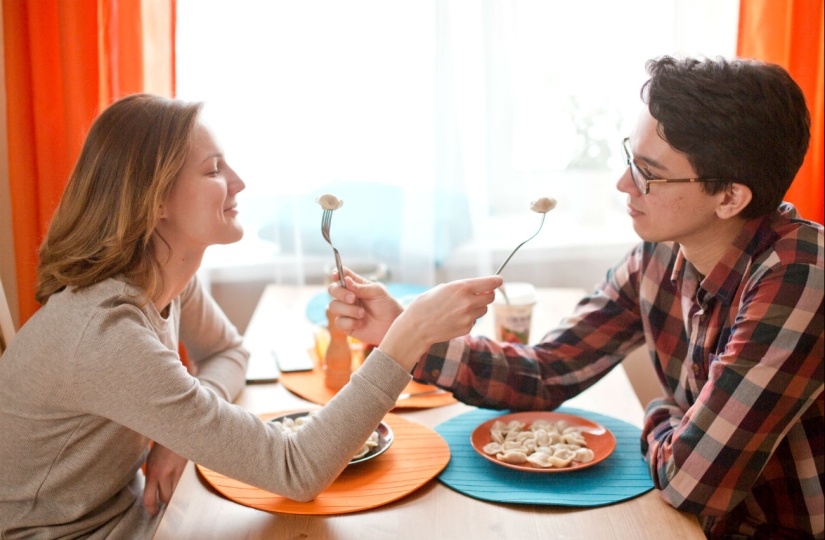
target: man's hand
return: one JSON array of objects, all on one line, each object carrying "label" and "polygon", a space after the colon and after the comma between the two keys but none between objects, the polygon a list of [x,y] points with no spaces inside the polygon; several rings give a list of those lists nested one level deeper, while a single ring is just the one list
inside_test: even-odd
[{"label": "man's hand", "polygon": [[160,504],[167,504],[171,498],[188,460],[159,444],[154,443],[149,453],[146,464],[146,480],[143,501],[144,506],[150,515],[158,514]]}]

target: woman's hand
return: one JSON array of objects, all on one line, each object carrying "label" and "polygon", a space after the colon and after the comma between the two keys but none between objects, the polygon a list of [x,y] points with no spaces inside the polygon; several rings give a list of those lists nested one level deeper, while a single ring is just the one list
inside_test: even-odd
[{"label": "woman's hand", "polygon": [[335,322],[337,327],[358,340],[371,345],[377,345],[382,341],[387,331],[396,319],[404,310],[396,300],[389,295],[386,289],[382,284],[368,281],[345,267],[345,276],[346,288],[339,286],[337,269],[332,274],[332,283],[328,288],[329,293],[333,298],[329,305],[329,309],[338,316]]},{"label": "woman's hand", "polygon": [[392,358],[408,371],[412,369],[419,359],[433,344],[449,340],[469,333],[476,321],[487,313],[487,307],[495,298],[495,289],[502,285],[504,279],[499,276],[485,277],[455,281],[437,286],[416,298],[395,320],[379,345],[380,350]]},{"label": "woman's hand", "polygon": [[158,513],[160,504],[167,504],[171,498],[188,460],[159,444],[154,442],[147,458],[146,467],[146,481],[144,491],[143,504],[149,514],[154,516]]}]

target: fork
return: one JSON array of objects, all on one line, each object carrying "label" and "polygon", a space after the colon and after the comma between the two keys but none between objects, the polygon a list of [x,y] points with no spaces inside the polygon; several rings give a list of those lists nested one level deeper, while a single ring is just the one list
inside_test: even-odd
[{"label": "fork", "polygon": [[517,251],[525,244],[536,236],[540,231],[544,223],[546,217],[546,213],[542,213],[542,219],[538,229],[533,235],[523,242],[516,247],[502,264],[496,272],[495,275],[499,275],[501,273],[505,266]]},{"label": "fork", "polygon": [[323,210],[322,217],[321,229],[323,237],[332,248],[333,250],[337,269],[339,276],[339,282],[340,286],[345,288],[344,273],[339,253],[332,243],[330,237],[330,229],[333,210]]}]

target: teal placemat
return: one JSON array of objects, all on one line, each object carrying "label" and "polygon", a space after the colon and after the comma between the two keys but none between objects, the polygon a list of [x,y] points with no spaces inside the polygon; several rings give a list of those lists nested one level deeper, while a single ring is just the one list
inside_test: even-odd
[{"label": "teal placemat", "polygon": [[[312,323],[321,326],[327,326],[326,309],[332,297],[325,291],[312,297],[306,307],[306,316]],[[386,285],[389,294],[404,306],[413,301],[416,297],[429,289],[429,287],[417,285],[391,282]]]},{"label": "teal placemat", "polygon": [[453,418],[434,428],[447,441],[451,452],[450,462],[437,479],[452,489],[478,499],[495,502],[588,507],[605,505],[633,498],[652,489],[653,484],[640,451],[640,429],[621,420],[588,411],[569,408],[561,408],[553,411],[579,416],[601,424],[613,433],[617,442],[616,449],[607,459],[591,467],[566,473],[530,473],[499,466],[481,457],[471,446],[470,439],[473,430],[484,421],[509,413],[501,410],[477,409]]}]

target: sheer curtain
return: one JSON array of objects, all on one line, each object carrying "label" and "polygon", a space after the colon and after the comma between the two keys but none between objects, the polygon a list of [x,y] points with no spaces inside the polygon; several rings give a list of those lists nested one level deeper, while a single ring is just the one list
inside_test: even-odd
[{"label": "sheer curtain", "polygon": [[552,2],[538,0],[328,1],[178,0],[177,93],[180,98],[207,101],[205,113],[225,146],[228,158],[249,186],[239,197],[246,238],[236,245],[211,247],[204,265],[213,280],[271,279],[286,283],[320,282],[333,255],[319,233],[321,209],[313,200],[327,191],[345,200],[332,221],[332,238],[346,265],[378,261],[388,264],[392,281],[431,285],[444,280],[493,272],[513,247],[536,231],[540,218],[529,210],[530,201],[543,195],[557,198],[560,204],[548,217],[543,231],[508,264],[507,279],[528,279],[539,285],[591,286],[635,240],[614,182],[621,170],[619,140],[628,133],[640,108],[639,89],[645,78],[644,61],[663,54],[735,55],[738,1],[655,0]]}]

